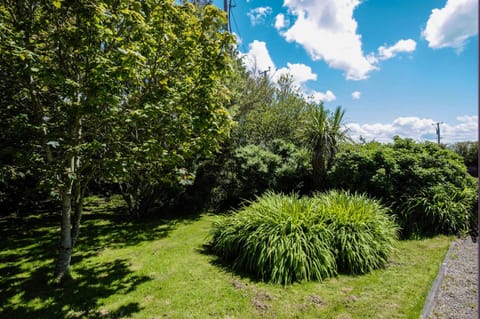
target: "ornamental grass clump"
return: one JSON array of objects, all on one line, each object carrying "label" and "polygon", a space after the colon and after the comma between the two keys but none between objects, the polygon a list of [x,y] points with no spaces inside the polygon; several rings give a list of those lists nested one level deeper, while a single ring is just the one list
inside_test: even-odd
[{"label": "ornamental grass clump", "polygon": [[421,190],[416,194],[403,200],[401,205],[399,205],[399,222],[408,233],[432,235],[441,233],[444,234],[457,234],[464,235],[473,230],[477,227],[471,223],[477,213],[474,208],[477,201],[477,193],[475,188],[471,187],[467,187],[461,190],[456,188],[443,185],[439,185],[430,188]]},{"label": "ornamental grass clump", "polygon": [[331,191],[325,194],[318,194],[312,199],[316,204],[319,214],[324,215],[329,229],[333,234],[333,239],[331,243],[331,248],[336,260],[337,267],[339,272],[351,274],[363,274],[382,267],[386,264],[389,255],[393,251],[398,229],[394,221],[388,214],[388,210],[377,201],[369,198],[365,195],[353,194],[347,192]]},{"label": "ornamental grass clump", "polygon": [[330,247],[333,235],[326,223],[326,216],[318,213],[314,202],[307,198],[300,198],[296,195],[282,195],[271,193],[267,193],[261,197],[228,216],[221,217],[213,226],[213,238],[211,245],[213,252],[232,264],[234,270],[252,274],[259,279],[280,284],[286,284],[298,281],[319,280],[336,275],[335,257]]},{"label": "ornamental grass clump", "polygon": [[318,194],[312,198],[305,197],[300,198],[296,195],[282,195],[271,193],[266,194],[230,215],[222,217],[215,222],[212,230],[213,238],[210,246],[213,252],[232,265],[233,269],[239,272],[252,274],[259,279],[281,284],[288,284],[296,281],[319,280],[336,275],[338,271],[349,274],[363,274],[384,266],[393,250],[397,235],[397,226],[389,215],[388,210],[377,201],[362,195],[352,194],[345,192],[332,191],[324,194]]}]

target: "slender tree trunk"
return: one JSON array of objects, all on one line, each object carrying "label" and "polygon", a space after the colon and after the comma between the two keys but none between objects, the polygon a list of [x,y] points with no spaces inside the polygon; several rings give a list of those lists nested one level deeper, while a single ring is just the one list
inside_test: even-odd
[{"label": "slender tree trunk", "polygon": [[[67,163],[64,174],[64,184],[61,188],[62,213],[61,226],[61,235],[59,253],[56,262],[54,277],[54,281],[60,284],[66,280],[71,279],[70,271],[69,271],[74,244],[78,236],[80,220],[83,207],[83,200],[81,182],[81,178],[79,175],[80,157],[73,153],[69,153],[66,162]],[[76,137],[77,146],[81,137],[81,121],[78,117],[72,130],[72,135]]]},{"label": "slender tree trunk", "polygon": [[57,257],[54,276],[55,283],[61,283],[71,278],[69,270],[71,260],[72,248],[71,223],[72,207],[72,192],[73,182],[70,182],[62,188],[61,193],[62,204],[61,217],[61,237],[58,257]]},{"label": "slender tree trunk", "polygon": [[71,235],[72,243],[72,249],[74,248],[78,238],[79,234],[80,225],[81,219],[83,212],[83,208],[84,198],[86,187],[81,185],[80,178],[76,178],[74,185],[74,191],[75,196],[74,201],[74,208],[73,212],[74,212],[72,220],[72,231]]},{"label": "slender tree trunk", "polygon": [[135,199],[133,195],[132,197],[131,190],[132,192],[131,187],[128,183],[120,183],[119,186],[121,194],[123,198],[127,204],[128,208],[128,211],[131,216],[134,216],[135,208]]},{"label": "slender tree trunk", "polygon": [[314,152],[312,159],[313,179],[313,183],[314,187],[316,190],[320,190],[324,189],[325,185],[326,173],[325,160],[323,156],[317,152]]}]

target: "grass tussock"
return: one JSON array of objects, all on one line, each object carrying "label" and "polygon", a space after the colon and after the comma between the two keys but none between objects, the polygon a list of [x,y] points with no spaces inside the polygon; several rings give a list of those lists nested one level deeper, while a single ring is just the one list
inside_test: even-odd
[{"label": "grass tussock", "polygon": [[295,281],[314,280],[320,280],[335,275],[336,271],[335,259],[329,245],[332,240],[333,235],[327,226],[325,217],[317,213],[313,202],[305,198],[300,198],[296,195],[280,195],[268,193],[256,201],[250,202],[234,214],[221,218],[214,223],[213,232],[212,250],[226,261],[231,262],[235,270],[252,274],[259,279],[276,283],[290,283]]},{"label": "grass tussock", "polygon": [[351,194],[347,192],[332,191],[326,194],[319,194],[313,198],[320,213],[327,217],[329,229],[334,235],[331,244],[331,248],[334,252],[338,269],[341,273],[354,274],[363,274],[383,267],[386,263],[394,248],[398,230],[395,223],[388,213],[388,209],[383,206],[377,201],[369,198],[365,195]]},{"label": "grass tussock", "polygon": [[354,195],[346,193],[331,192],[326,194],[318,194],[313,198],[268,193],[231,214],[220,218],[213,224],[211,247],[213,252],[232,265],[235,271],[248,273],[261,280],[282,284],[287,284],[297,281],[319,280],[336,275],[338,270],[348,273],[365,273],[384,266],[392,250],[396,237],[396,226],[386,213],[386,209],[376,202],[362,195]]},{"label": "grass tussock", "polygon": [[408,233],[415,234],[421,234],[430,236],[435,234],[464,235],[471,231],[475,232],[476,226],[476,216],[477,190],[471,187],[467,187],[461,190],[442,186],[436,186],[419,191],[416,195],[406,198],[400,206],[399,213],[400,222]]}]

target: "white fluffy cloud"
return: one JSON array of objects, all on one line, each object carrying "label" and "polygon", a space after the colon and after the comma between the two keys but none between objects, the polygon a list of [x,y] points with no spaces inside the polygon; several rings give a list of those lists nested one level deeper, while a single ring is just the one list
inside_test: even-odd
[{"label": "white fluffy cloud", "polygon": [[284,0],[284,5],[287,9],[290,16],[294,17],[295,21],[291,24],[284,14],[278,14],[275,18],[275,27],[287,42],[293,42],[302,46],[310,56],[313,61],[321,60],[327,63],[329,67],[344,71],[347,80],[362,80],[367,79],[371,71],[378,70],[380,61],[390,59],[402,52],[413,52],[416,48],[416,43],[413,39],[400,40],[390,47],[380,46],[377,54],[373,53],[365,54],[362,49],[361,35],[357,33],[357,23],[353,15],[355,9],[362,2],[359,0]]},{"label": "white fluffy cloud", "polygon": [[304,64],[297,64],[287,63],[287,67],[280,68],[275,72],[273,80],[276,81],[280,76],[284,74],[288,74],[292,75],[294,81],[298,86],[302,86],[306,82],[312,80],[317,80],[317,74],[313,73],[310,67]]},{"label": "white fluffy cloud", "polygon": [[478,116],[460,116],[456,118],[459,124],[453,125],[445,124],[441,126],[441,132],[442,142],[449,143],[457,142],[462,141],[478,141]]},{"label": "white fluffy cloud", "polygon": [[378,68],[362,53],[362,46],[361,37],[357,32],[357,23],[353,17],[353,11],[360,4],[360,0],[284,0],[284,4],[288,9],[289,13],[296,17],[296,20],[290,28],[280,33],[289,42],[295,42],[304,47],[313,60],[324,60],[330,67],[343,70],[347,79],[354,80],[360,80],[368,78],[368,73]]},{"label": "white fluffy cloud", "polygon": [[275,65],[271,58],[266,45],[266,42],[255,40],[249,44],[249,51],[245,54],[241,55],[244,63],[249,70],[255,73],[267,70],[275,71]]},{"label": "white fluffy cloud", "polygon": [[[365,138],[367,141],[374,140],[381,142],[391,142],[393,137],[397,135],[404,138],[411,138],[420,141],[428,140],[432,141],[436,141],[436,128],[434,119],[413,117],[400,117],[389,123],[362,124],[354,123],[347,124],[352,137],[357,140],[361,137]],[[441,139],[442,143],[453,143],[461,141],[477,141],[478,124],[477,126],[478,116],[459,116],[456,124],[444,123],[440,125],[441,133]]]},{"label": "white fluffy cloud", "polygon": [[326,90],[326,92],[321,92],[307,89],[305,83],[309,81],[313,81],[317,80],[317,74],[313,73],[310,67],[306,65],[302,64],[295,64],[287,63],[287,67],[279,68],[275,73],[273,77],[274,81],[278,80],[282,74],[290,74],[292,77],[295,85],[297,85],[308,99],[317,103],[324,102],[330,102],[336,100],[336,96],[334,94],[331,90]]},{"label": "white fluffy cloud", "polygon": [[282,75],[287,74],[291,75],[293,80],[294,84],[300,88],[302,92],[312,100],[316,102],[329,102],[335,100],[336,97],[332,91],[328,90],[324,93],[307,89],[306,82],[317,80],[317,74],[313,73],[311,68],[307,65],[299,63],[287,63],[287,66],[277,69],[273,61],[270,56],[266,42],[255,40],[249,45],[249,51],[245,54],[239,54],[248,70],[257,75],[264,71],[268,70],[268,75],[275,83]]},{"label": "white fluffy cloud", "polygon": [[253,26],[264,23],[265,21],[266,16],[267,16],[272,13],[272,8],[270,7],[259,7],[249,11],[247,14],[250,19],[250,21],[252,25]]},{"label": "white fluffy cloud", "polygon": [[378,52],[378,58],[381,60],[386,60],[392,58],[398,54],[398,53],[405,52],[410,53],[416,50],[416,43],[414,40],[410,39],[404,40],[402,39],[392,46],[388,47],[382,46],[379,47]]},{"label": "white fluffy cloud", "polygon": [[287,26],[288,22],[285,17],[284,14],[280,13],[275,18],[275,23],[274,25],[277,30],[279,30],[285,28]]},{"label": "white fluffy cloud", "polygon": [[315,102],[317,103],[324,102],[330,102],[336,100],[336,97],[332,91],[328,90],[324,93],[322,92],[314,91],[310,94],[309,98]]},{"label": "white fluffy cloud", "polygon": [[466,41],[469,37],[476,35],[478,32],[478,0],[448,0],[444,8],[438,9],[433,9],[431,14],[427,22],[425,30],[421,33],[428,42],[430,47],[435,49],[449,47],[454,48],[461,51]]},{"label": "white fluffy cloud", "polygon": [[269,53],[266,42],[255,40],[249,45],[249,51],[245,54],[241,55],[247,69],[254,73],[258,74],[266,70],[269,70],[268,74],[272,79],[273,81],[277,81],[282,74],[291,74],[295,84],[301,87],[308,81],[317,79],[317,75],[313,73],[311,68],[305,64],[291,63],[287,63],[287,66],[277,69]]},{"label": "white fluffy cloud", "polygon": [[353,91],[355,92],[352,92],[352,99],[356,100],[360,99],[361,95],[361,92],[357,91]]}]

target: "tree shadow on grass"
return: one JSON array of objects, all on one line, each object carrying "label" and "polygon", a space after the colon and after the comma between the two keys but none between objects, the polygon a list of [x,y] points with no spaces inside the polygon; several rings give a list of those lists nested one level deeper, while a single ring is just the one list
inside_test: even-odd
[{"label": "tree shadow on grass", "polygon": [[79,239],[72,256],[72,268],[75,273],[75,280],[66,283],[61,287],[55,287],[49,284],[53,272],[60,227],[58,214],[48,213],[26,217],[10,217],[0,219],[0,234],[2,239],[0,243],[0,318],[124,318],[142,310],[138,302],[130,302],[119,306],[115,309],[106,309],[101,300],[113,295],[124,295],[136,289],[137,286],[152,279],[147,276],[139,275],[130,268],[130,261],[126,259],[115,259],[101,262],[86,259],[97,255],[106,248],[118,248],[137,245],[143,242],[164,238],[183,220],[159,218],[139,221],[132,221],[117,213],[112,213],[112,207],[98,210],[93,207],[87,209],[82,223]]},{"label": "tree shadow on grass", "polygon": [[133,290],[140,284],[150,280],[149,276],[136,276],[129,268],[128,260],[118,259],[113,261],[92,265],[88,268],[76,268],[77,278],[60,287],[55,287],[47,283],[45,279],[45,274],[51,272],[51,264],[32,270],[27,278],[18,278],[11,289],[2,290],[0,296],[5,304],[0,307],[2,318],[118,318],[127,317],[133,313],[141,310],[139,303],[129,303],[122,305],[113,311],[103,308],[100,300],[114,294],[127,294]]}]

